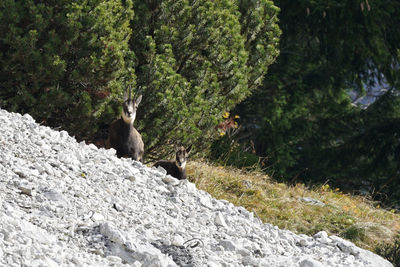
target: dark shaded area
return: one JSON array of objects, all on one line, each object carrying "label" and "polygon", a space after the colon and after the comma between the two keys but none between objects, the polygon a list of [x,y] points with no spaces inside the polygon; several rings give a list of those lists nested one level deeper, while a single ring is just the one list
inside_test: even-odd
[{"label": "dark shaded area", "polygon": [[186,248],[183,246],[168,245],[164,244],[160,241],[155,241],[157,242],[150,243],[157,248],[164,254],[171,256],[176,264],[179,266],[188,266],[186,267],[193,266],[201,266],[195,259],[191,254],[192,252],[191,250]]}]

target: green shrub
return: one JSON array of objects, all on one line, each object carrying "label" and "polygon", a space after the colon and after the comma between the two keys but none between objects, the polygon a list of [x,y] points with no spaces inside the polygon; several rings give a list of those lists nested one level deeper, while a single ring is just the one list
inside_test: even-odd
[{"label": "green shrub", "polygon": [[75,1],[37,1],[29,0],[25,1],[5,0],[0,2],[0,106],[9,110],[22,113],[29,113],[38,121],[51,126],[60,126],[80,139],[89,137],[95,131],[100,120],[109,121],[115,116],[116,110],[110,103],[117,99],[125,85],[134,81],[133,70],[128,66],[134,58],[128,47],[128,41],[131,33],[129,22],[133,15],[132,0],[120,1],[115,0]]},{"label": "green shrub", "polygon": [[137,116],[137,125],[144,139],[147,157],[154,158],[163,157],[171,152],[171,145],[192,143],[198,151],[208,147],[217,135],[215,127],[221,120],[222,114],[247,97],[261,82],[269,65],[273,62],[278,54],[277,45],[280,31],[277,25],[277,9],[271,1],[262,0],[252,1],[220,0],[191,1],[187,0],[170,0],[146,2],[137,0],[134,4],[136,16],[132,22],[133,34],[130,44],[137,57],[136,74],[143,91],[142,107]]}]

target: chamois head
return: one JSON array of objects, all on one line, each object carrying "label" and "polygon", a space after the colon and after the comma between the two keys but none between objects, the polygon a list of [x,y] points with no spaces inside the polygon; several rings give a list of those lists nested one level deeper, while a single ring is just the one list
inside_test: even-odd
[{"label": "chamois head", "polygon": [[128,96],[125,96],[125,100],[123,104],[122,115],[122,117],[125,123],[129,124],[133,124],[135,120],[136,116],[136,112],[139,105],[142,99],[142,95],[136,96],[136,95],[132,98],[131,94],[132,88],[130,87],[128,91]]},{"label": "chamois head", "polygon": [[189,155],[192,145],[190,145],[186,150],[183,146],[179,147],[176,153],[176,159],[175,163],[178,168],[183,169],[184,169],[186,165],[187,159]]}]

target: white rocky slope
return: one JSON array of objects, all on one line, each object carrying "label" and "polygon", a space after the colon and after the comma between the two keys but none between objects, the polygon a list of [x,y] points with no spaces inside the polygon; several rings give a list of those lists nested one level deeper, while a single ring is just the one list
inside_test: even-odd
[{"label": "white rocky slope", "polygon": [[243,207],[236,207],[226,201],[213,199],[208,193],[196,189],[195,185],[185,180],[179,181],[165,174],[162,169],[153,169],[128,159],[117,159],[114,150],[98,149],[94,146],[78,143],[64,131],[59,132],[36,124],[30,116],[10,113],[0,109],[0,265],[7,266],[240,266],[392,266],[389,262],[374,254],[338,237],[328,236],[323,231],[312,237],[295,234],[261,222]]}]

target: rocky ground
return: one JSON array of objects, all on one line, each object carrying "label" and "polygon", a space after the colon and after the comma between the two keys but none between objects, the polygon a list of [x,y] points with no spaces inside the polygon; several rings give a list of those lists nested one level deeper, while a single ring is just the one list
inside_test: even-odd
[{"label": "rocky ground", "polygon": [[9,113],[0,108],[0,266],[6,266],[238,266],[298,266],[302,267],[333,266],[392,266],[389,262],[374,254],[338,237],[321,232],[313,236],[298,235],[261,222],[254,214],[241,207],[236,207],[226,201],[213,199],[208,193],[196,189],[195,185],[185,180],[179,181],[165,174],[163,169],[150,168],[128,159],[117,159],[114,150],[99,149],[92,145],[77,142],[64,131],[59,132],[39,125],[28,115]]}]

